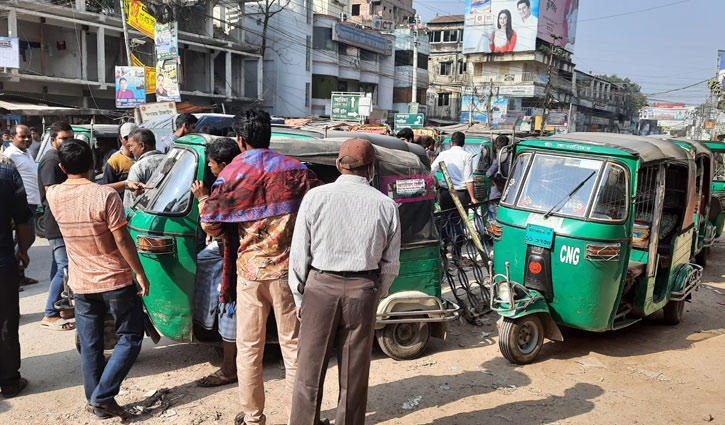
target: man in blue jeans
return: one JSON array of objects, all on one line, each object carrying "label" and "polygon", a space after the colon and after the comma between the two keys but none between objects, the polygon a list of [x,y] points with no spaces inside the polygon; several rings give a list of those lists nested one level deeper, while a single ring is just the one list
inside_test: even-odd
[{"label": "man in blue jeans", "polygon": [[[61,168],[69,177],[62,184],[49,187],[47,191],[48,202],[64,238],[69,262],[69,285],[75,294],[76,323],[81,347],[81,367],[87,404],[86,410],[104,418],[114,416],[125,418],[130,415],[115,400],[123,380],[130,370],[140,351],[144,333],[144,314],[140,296],[148,295],[149,284],[139,259],[134,242],[129,234],[123,206],[117,191],[107,186],[94,184],[90,180],[92,175],[93,155],[87,143],[76,139],[64,141],[58,150]],[[120,338],[107,365],[104,360],[104,321],[108,312],[114,317],[116,335]],[[132,271],[135,272],[140,291],[135,288]]]},{"label": "man in blue jeans", "polygon": [[43,222],[45,230],[45,236],[48,240],[53,255],[51,269],[50,284],[44,316],[40,325],[53,330],[66,331],[75,329],[75,324],[67,320],[72,317],[72,310],[58,310],[54,304],[60,300],[63,289],[63,274],[68,265],[65,243],[60,230],[46,199],[46,191],[50,186],[63,183],[66,179],[66,175],[60,168],[60,161],[58,155],[58,149],[65,140],[73,139],[74,133],[71,126],[66,122],[59,121],[51,124],[50,129],[50,138],[51,148],[42,158],[38,166],[38,178],[41,201],[45,209],[43,216],[39,219]]}]

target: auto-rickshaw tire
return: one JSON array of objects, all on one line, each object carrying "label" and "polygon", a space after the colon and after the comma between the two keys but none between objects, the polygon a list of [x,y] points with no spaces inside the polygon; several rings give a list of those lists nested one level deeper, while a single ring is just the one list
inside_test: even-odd
[{"label": "auto-rickshaw tire", "polygon": [[685,300],[680,301],[669,301],[665,306],[663,311],[664,313],[664,322],[669,325],[676,325],[681,322],[684,311]]},{"label": "auto-rickshaw tire", "polygon": [[[430,338],[431,330],[429,324],[425,322],[418,322],[416,323],[395,323],[386,325],[384,328],[376,330],[376,338],[381,349],[387,356],[395,360],[409,360],[417,358],[424,351],[428,344]],[[407,337],[403,342],[400,337]],[[410,334],[411,330],[414,333]]]},{"label": "auto-rickshaw tire", "polygon": [[707,261],[707,256],[708,258],[710,248],[708,247],[703,247],[700,252],[696,255],[695,260],[696,263],[702,267],[706,267]]},{"label": "auto-rickshaw tire", "polygon": [[[522,365],[532,363],[538,355],[543,345],[545,330],[542,322],[536,313],[519,318],[514,319],[508,318],[503,318],[500,329],[499,340],[499,347],[502,354],[506,359],[513,363]],[[534,338],[534,340],[527,340],[526,345],[532,344],[534,345],[522,352],[519,339],[521,332],[526,332],[526,338]]]}]

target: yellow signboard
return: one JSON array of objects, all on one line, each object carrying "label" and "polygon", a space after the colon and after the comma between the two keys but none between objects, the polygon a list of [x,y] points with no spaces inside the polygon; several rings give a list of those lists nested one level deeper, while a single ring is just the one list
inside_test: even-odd
[{"label": "yellow signboard", "polygon": [[154,37],[154,31],[156,20],[153,16],[146,11],[143,3],[136,1],[131,1],[128,8],[127,23],[131,26],[139,31],[143,34],[153,39]]},{"label": "yellow signboard", "polygon": [[154,67],[145,66],[136,56],[132,54],[132,62],[133,66],[143,66],[145,69],[145,78],[146,94],[151,94],[155,93],[156,89],[156,68]]}]

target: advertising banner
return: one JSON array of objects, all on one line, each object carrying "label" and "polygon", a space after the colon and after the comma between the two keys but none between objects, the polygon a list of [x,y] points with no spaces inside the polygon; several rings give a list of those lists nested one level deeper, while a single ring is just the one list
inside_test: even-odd
[{"label": "advertising banner", "polygon": [[539,25],[539,0],[466,0],[465,7],[465,23],[463,35],[463,54],[476,53],[505,52],[522,51],[533,51],[536,47],[536,41]]},{"label": "advertising banner", "polygon": [[547,126],[568,126],[568,111],[560,110],[552,110],[548,112],[547,122]]},{"label": "advertising banner", "polygon": [[19,68],[19,39],[12,37],[0,37],[0,67],[11,68]]},{"label": "advertising banner", "polygon": [[164,24],[155,23],[155,43],[157,60],[173,59],[178,57],[178,31],[176,22],[172,22]]},{"label": "advertising banner", "polygon": [[145,104],[146,100],[145,83],[145,72],[143,67],[115,66],[115,76],[116,94],[115,96],[117,108],[133,108],[140,105]]},{"label": "advertising banner", "polygon": [[134,55],[132,53],[131,57],[133,66],[143,66],[145,70],[145,84],[146,94],[151,94],[155,93],[156,87],[156,68],[152,67],[146,66]]},{"label": "advertising banner", "polygon": [[545,41],[552,43],[572,52],[575,42],[578,7],[579,0],[542,0],[539,12],[539,22],[538,37]]},{"label": "advertising banner", "polygon": [[179,84],[178,80],[179,74],[179,66],[177,60],[166,60],[164,61],[158,61],[156,69],[156,98],[157,102],[172,101],[181,102]]},{"label": "advertising banner", "polygon": [[156,21],[155,17],[154,17],[146,11],[144,4],[138,1],[133,1],[129,4],[127,22],[128,24],[150,38],[154,38],[154,29]]}]

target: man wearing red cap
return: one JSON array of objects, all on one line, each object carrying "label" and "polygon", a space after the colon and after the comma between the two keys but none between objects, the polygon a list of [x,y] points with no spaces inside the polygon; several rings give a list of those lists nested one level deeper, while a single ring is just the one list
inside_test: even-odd
[{"label": "man wearing red cap", "polygon": [[337,348],[340,393],[335,424],[341,425],[364,425],[376,308],[380,298],[386,294],[399,271],[400,231],[399,213],[395,202],[370,185],[373,179],[375,154],[373,146],[365,139],[349,139],[342,144],[336,166],[342,175],[333,183],[312,189],[304,198],[297,217],[291,246],[289,282],[301,321],[298,348],[298,364],[290,420],[290,425],[319,425],[325,373],[333,346]]}]

